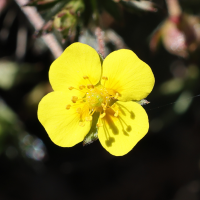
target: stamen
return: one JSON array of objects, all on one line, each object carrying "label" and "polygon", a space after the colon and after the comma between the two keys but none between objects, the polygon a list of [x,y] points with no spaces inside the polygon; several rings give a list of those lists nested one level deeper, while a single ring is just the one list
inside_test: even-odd
[{"label": "stamen", "polygon": [[79,126],[84,127],[85,126],[85,122],[79,122]]},{"label": "stamen", "polygon": [[84,79],[88,79],[88,80],[93,87],[91,88],[95,88],[94,87],[88,76],[83,76]]},{"label": "stamen", "polygon": [[104,80],[108,80],[108,77],[104,76],[102,76],[103,81]]},{"label": "stamen", "polygon": [[70,90],[75,89],[79,91],[83,92],[85,92],[80,90],[80,89],[75,88],[71,86],[67,88]]},{"label": "stamen", "polygon": [[80,85],[79,88],[81,90],[85,88],[85,85]]},{"label": "stamen", "polygon": [[90,88],[94,89],[94,85],[90,84],[88,84],[87,87],[88,89],[92,89]]},{"label": "stamen", "polygon": [[69,103],[66,107],[67,110],[69,110],[71,106]]},{"label": "stamen", "polygon": [[72,96],[71,102],[72,100],[73,104],[74,102],[75,104],[78,99],[78,97],[76,96]]},{"label": "stamen", "polygon": [[114,116],[114,117],[118,117],[119,113],[118,109],[117,111],[116,109]]},{"label": "stamen", "polygon": [[79,103],[85,102],[86,98],[81,98],[76,100],[78,101],[76,102],[81,102]]},{"label": "stamen", "polygon": [[98,119],[97,125],[96,123],[97,127],[102,127],[103,125],[101,117]]},{"label": "stamen", "polygon": [[79,114],[81,114],[81,110],[82,111],[80,107],[76,109],[76,112]]},{"label": "stamen", "polygon": [[88,121],[92,121],[92,116],[91,115],[84,118],[86,119],[84,120]]},{"label": "stamen", "polygon": [[84,79],[88,79],[90,77],[87,76],[83,76]]},{"label": "stamen", "polygon": [[75,88],[71,86],[67,88],[69,89],[70,90],[71,90]]},{"label": "stamen", "polygon": [[104,81],[103,87],[104,86],[105,88],[105,84],[108,79],[108,77],[104,76],[102,76],[102,78]]},{"label": "stamen", "polygon": [[119,93],[116,93],[114,98],[117,99],[118,99],[119,95]]},{"label": "stamen", "polygon": [[104,125],[100,122],[99,121],[96,125],[98,126],[96,127],[102,127]]},{"label": "stamen", "polygon": [[104,111],[105,109],[106,111],[106,106],[103,102],[101,105]]},{"label": "stamen", "polygon": [[102,118],[107,114],[105,112],[101,114],[100,117],[101,118]]},{"label": "stamen", "polygon": [[96,110],[97,109],[90,110],[93,111],[89,114],[92,115],[93,115]]}]

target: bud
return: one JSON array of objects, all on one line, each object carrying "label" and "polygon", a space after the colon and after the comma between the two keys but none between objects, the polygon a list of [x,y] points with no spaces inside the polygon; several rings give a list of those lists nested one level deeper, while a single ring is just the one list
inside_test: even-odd
[{"label": "bud", "polygon": [[68,10],[63,10],[60,12],[55,16],[53,24],[55,29],[60,30],[58,31],[63,31],[63,30],[71,28],[75,26],[76,25],[76,21],[77,21],[75,16],[71,14]]},{"label": "bud", "polygon": [[150,48],[153,52],[154,51],[156,50],[159,42],[161,40],[165,48],[169,53],[186,58],[191,53],[195,51],[200,44],[200,18],[195,16],[189,15],[182,12],[178,3],[178,1],[174,0],[167,0],[168,11],[169,15],[167,19],[162,23],[152,35],[150,43]]}]

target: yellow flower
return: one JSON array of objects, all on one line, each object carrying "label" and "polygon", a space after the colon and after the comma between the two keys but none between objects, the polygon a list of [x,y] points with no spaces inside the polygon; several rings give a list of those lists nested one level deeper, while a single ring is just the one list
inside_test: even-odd
[{"label": "yellow flower", "polygon": [[60,57],[53,62],[50,68],[49,75],[50,82],[54,91],[46,95],[39,104],[38,109],[38,116],[39,120],[46,130],[49,136],[54,143],[62,147],[71,147],[82,141],[90,130],[94,117],[94,113],[99,113],[99,117],[97,121],[98,137],[100,142],[105,149],[113,155],[120,156],[128,153],[147,132],[149,127],[148,117],[142,106],[135,102],[144,98],[150,93],[154,85],[154,76],[149,66],[138,58],[131,50],[124,49],[115,51],[108,55],[102,63],[100,57],[94,49],[87,45],[79,43],[74,43],[67,48]]}]

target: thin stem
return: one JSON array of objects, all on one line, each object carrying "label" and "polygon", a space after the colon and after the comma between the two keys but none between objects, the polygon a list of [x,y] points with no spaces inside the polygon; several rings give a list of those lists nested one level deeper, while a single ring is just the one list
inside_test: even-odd
[{"label": "thin stem", "polygon": [[181,8],[179,4],[179,1],[177,0],[166,0],[167,7],[168,9],[168,13],[170,17],[179,17],[181,14]]},{"label": "thin stem", "polygon": [[105,49],[104,38],[103,34],[104,36],[102,29],[99,27],[97,27],[95,32],[96,38],[97,36],[98,48],[98,52],[104,59],[105,57]]}]

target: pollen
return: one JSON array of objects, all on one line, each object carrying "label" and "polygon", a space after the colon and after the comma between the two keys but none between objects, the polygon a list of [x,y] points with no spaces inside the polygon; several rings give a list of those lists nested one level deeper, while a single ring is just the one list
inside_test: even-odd
[{"label": "pollen", "polygon": [[103,81],[104,80],[108,80],[108,77],[104,76],[102,76]]},{"label": "pollen", "polygon": [[87,76],[83,76],[84,79],[89,79],[89,77]]},{"label": "pollen", "polygon": [[70,90],[71,90],[75,88],[71,86],[67,88],[69,89]]},{"label": "pollen", "polygon": [[116,93],[114,98],[117,99],[118,99],[119,95],[120,94]]},{"label": "pollen", "polygon": [[106,106],[103,102],[101,105],[102,105],[103,110],[106,110],[107,107]]},{"label": "pollen", "polygon": [[92,116],[90,116],[92,115],[88,116],[84,119],[87,121],[92,121]]},{"label": "pollen", "polygon": [[80,85],[79,88],[81,90],[85,88],[85,85]]},{"label": "pollen", "polygon": [[114,117],[118,117],[119,113],[118,109],[114,114]]},{"label": "pollen", "polygon": [[71,106],[69,103],[66,107],[67,110],[69,110]]},{"label": "pollen", "polygon": [[[97,124],[97,128],[103,126],[102,120],[105,116],[106,114],[106,110],[111,107],[110,103],[112,98],[117,99],[119,95],[120,94],[112,92],[112,94],[110,94],[110,89],[109,91],[102,85],[94,86],[89,79],[88,76],[84,76],[83,78],[88,80],[91,83],[86,85],[81,85],[79,86],[79,90],[80,90],[86,94],[81,98],[76,96],[72,96],[70,100],[74,103],[72,105],[75,109],[77,114],[79,114],[80,119],[79,124],[82,127],[84,127],[86,123],[92,121],[93,119],[93,115],[96,111],[100,113],[99,119]],[[118,115],[118,111],[113,110],[114,112],[114,116],[117,117]],[[106,80],[109,78],[105,77],[102,77],[102,79]],[[72,86],[68,88],[71,89],[77,89]],[[71,106],[71,105],[67,105],[68,110]]]},{"label": "pollen", "polygon": [[87,87],[89,89],[93,89],[94,87],[94,85],[90,84],[88,84]]},{"label": "pollen", "polygon": [[91,108],[100,107],[104,100],[104,98],[98,90],[96,89],[97,90],[92,90],[92,91],[87,93],[86,98],[86,100]]},{"label": "pollen", "polygon": [[73,103],[77,103],[75,102],[79,99],[78,98],[77,96],[72,96],[71,100]]},{"label": "pollen", "polygon": [[104,125],[101,123],[97,123],[97,127],[102,127]]}]

